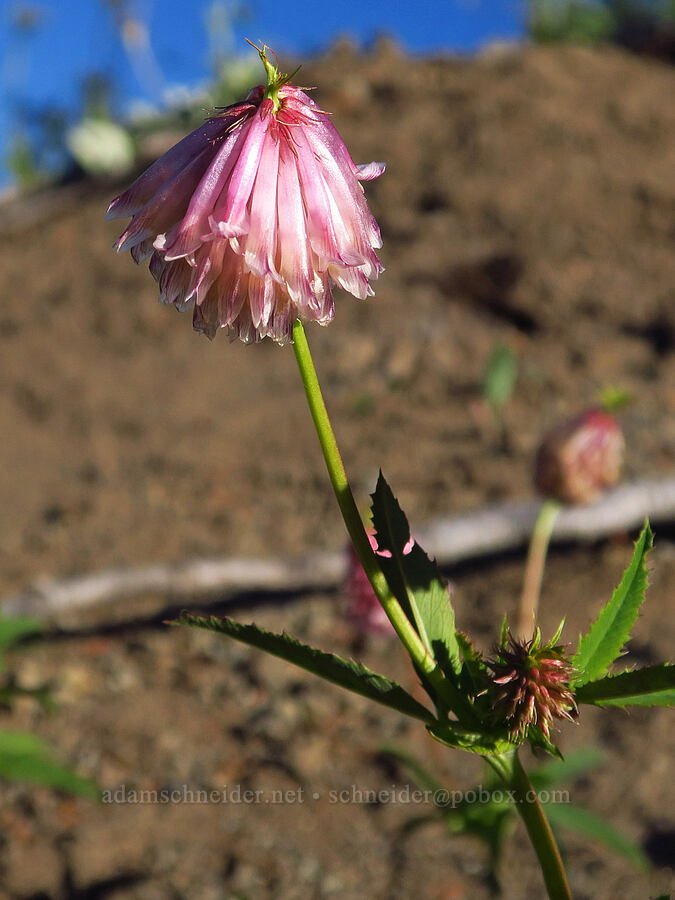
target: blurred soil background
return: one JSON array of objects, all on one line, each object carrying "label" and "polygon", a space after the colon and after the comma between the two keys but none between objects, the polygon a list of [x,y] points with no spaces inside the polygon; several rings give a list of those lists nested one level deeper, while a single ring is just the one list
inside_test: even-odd
[{"label": "blurred soil background", "polygon": [[[363,56],[344,43],[302,69],[301,83],[319,85],[316,98],[333,116],[357,162],[386,159],[387,174],[365,187],[383,234],[384,273],[366,304],[340,295],[334,324],[308,333],[348,469],[364,507],[380,465],[413,524],[497,501],[531,496],[531,460],[542,430],[589,405],[610,385],[629,390],[636,401],[624,410],[628,479],[672,475],[675,456],[675,72],[668,64],[615,49],[501,48],[472,59],[406,59],[388,43]],[[450,790],[468,789],[485,777],[480,761],[433,744],[422,728],[252,650],[205,634],[151,623],[110,626],[162,605],[163,598],[140,598],[88,616],[80,634],[47,639],[13,651],[9,663],[25,687],[51,682],[58,707],[51,715],[26,698],[0,719],[1,727],[30,730],[53,743],[60,758],[107,789],[304,789],[304,802],[145,805],[92,803],[17,784],[0,787],[0,896],[21,900],[44,898],[422,898],[450,900],[488,897],[485,850],[471,838],[451,838],[438,822],[407,835],[404,822],[431,809],[408,804],[330,803],[331,789],[381,790],[410,783],[377,752],[387,742],[419,755]],[[226,555],[277,556],[344,546],[345,537],[304,402],[292,350],[207,340],[191,332],[190,317],[160,306],[149,272],[109,249],[122,224],[102,222],[107,203],[123,186],[83,180],[6,206],[0,221],[0,375],[0,596],[10,595],[45,576],[66,577],[111,567]],[[652,898],[672,888],[673,727],[667,710],[584,711],[581,724],[564,727],[562,751],[592,745],[604,751],[607,765],[571,786],[571,800],[605,817],[646,850],[655,868],[646,874],[587,839],[564,836],[572,890],[576,898]],[[411,687],[415,680],[394,640],[372,637],[357,647],[340,592],[238,603],[236,616],[362,660]],[[632,535],[619,534],[594,546],[553,551],[544,586],[542,624],[549,633],[565,615],[571,642],[608,598],[630,557]],[[457,623],[489,651],[504,612],[514,612],[524,557],[515,554],[447,571],[455,588]],[[657,529],[648,600],[625,662],[655,663],[671,655],[674,629],[675,529]],[[480,392],[486,360],[499,342],[519,358],[519,380],[504,414],[504,437],[493,425]],[[541,898],[544,888],[520,824],[500,869],[505,898]]]}]

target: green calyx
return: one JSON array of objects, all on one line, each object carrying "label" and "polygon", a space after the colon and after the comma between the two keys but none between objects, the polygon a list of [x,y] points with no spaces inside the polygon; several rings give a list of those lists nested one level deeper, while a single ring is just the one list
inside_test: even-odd
[{"label": "green calyx", "polygon": [[258,53],[267,75],[267,83],[264,94],[265,99],[271,99],[273,103],[273,109],[275,113],[280,109],[282,102],[279,96],[279,90],[295,76],[301,67],[299,65],[291,74],[281,73],[277,65],[271,62],[268,57],[268,53],[272,54],[276,60],[276,55],[267,45],[263,44],[259,47],[249,41],[248,42]]}]

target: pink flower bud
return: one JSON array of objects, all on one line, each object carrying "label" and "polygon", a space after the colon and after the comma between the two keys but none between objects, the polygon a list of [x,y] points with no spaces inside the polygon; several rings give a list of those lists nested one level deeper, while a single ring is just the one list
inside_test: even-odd
[{"label": "pink flower bud", "polygon": [[193,327],[211,337],[223,326],[246,343],[268,336],[279,343],[290,341],[296,318],[326,325],[335,315],[331,286],[335,283],[362,300],[373,293],[370,283],[383,269],[374,251],[381,246],[380,231],[368,207],[360,182],[378,177],[385,170],[382,162],[356,166],[327,114],[304,91],[287,83],[288,78],[269,63],[264,46],[259,52],[268,74],[268,84],[255,87],[244,101],[222,110],[168,151],[109,205],[108,218],[131,216],[131,222],[114,246],[118,252],[129,248],[136,263],[150,256],[150,270],[160,286],[160,300],[182,309],[194,303]]},{"label": "pink flower bud", "polygon": [[587,504],[597,499],[603,491],[615,484],[619,479],[624,453],[624,440],[620,424],[612,415],[600,409],[592,409],[556,427],[546,435],[537,453],[535,465],[535,484],[542,494],[570,504]]}]

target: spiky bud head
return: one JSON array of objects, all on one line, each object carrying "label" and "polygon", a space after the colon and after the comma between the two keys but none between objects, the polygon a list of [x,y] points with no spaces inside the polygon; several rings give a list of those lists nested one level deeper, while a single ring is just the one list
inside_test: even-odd
[{"label": "spiky bud head", "polygon": [[566,647],[557,643],[560,633],[560,628],[551,641],[542,645],[540,631],[538,627],[530,641],[519,641],[505,628],[500,644],[495,648],[495,657],[487,663],[493,674],[491,688],[494,715],[497,721],[505,725],[514,740],[528,738],[531,728],[537,728],[548,741],[553,719],[572,720],[577,717],[577,707],[571,685],[574,669],[566,653]]}]

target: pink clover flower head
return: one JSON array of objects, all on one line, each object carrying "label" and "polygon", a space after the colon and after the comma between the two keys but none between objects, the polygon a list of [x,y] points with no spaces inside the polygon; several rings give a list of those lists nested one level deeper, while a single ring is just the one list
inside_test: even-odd
[{"label": "pink clover flower head", "polygon": [[266,46],[257,48],[268,75],[268,84],[254,87],[244,101],[221,110],[162,156],[109,206],[107,218],[132,216],[130,224],[113,247],[119,252],[129,249],[136,263],[150,257],[150,271],[159,283],[160,300],[182,310],[194,303],[193,327],[212,338],[221,326],[246,343],[269,337],[281,344],[291,340],[295,319],[326,324],[335,316],[331,286],[336,284],[362,300],[373,293],[370,283],[383,270],[375,250],[381,246],[380,231],[367,205],[361,182],[377,178],[384,170],[384,163],[356,166],[329,117],[303,90],[288,83],[289,78],[268,61]]}]

